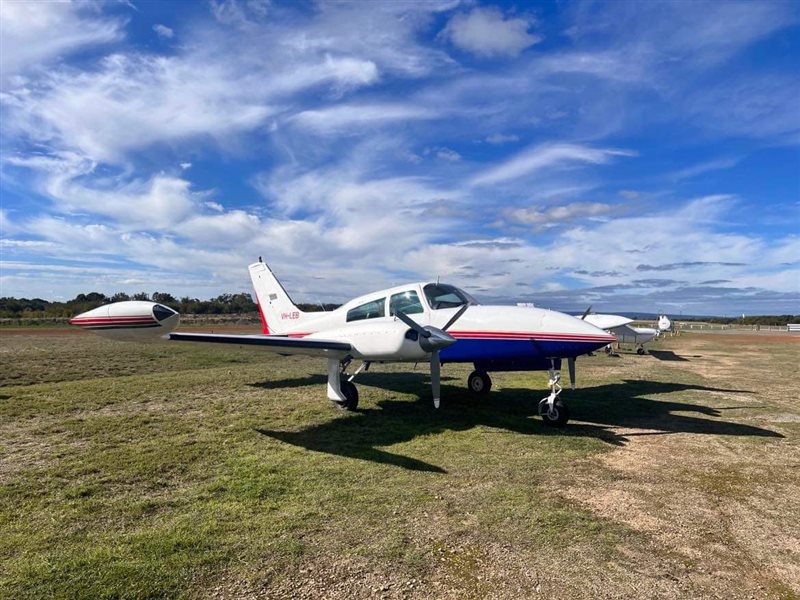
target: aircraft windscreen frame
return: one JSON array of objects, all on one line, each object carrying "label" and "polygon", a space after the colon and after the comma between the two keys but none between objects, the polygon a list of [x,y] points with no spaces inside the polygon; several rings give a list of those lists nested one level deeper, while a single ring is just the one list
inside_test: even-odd
[{"label": "aircraft windscreen frame", "polygon": [[[432,310],[437,310],[458,307],[465,305],[477,305],[478,303],[473,297],[464,291],[454,286],[447,284],[431,283],[422,287],[427,301]],[[438,290],[438,295],[432,290]]]}]

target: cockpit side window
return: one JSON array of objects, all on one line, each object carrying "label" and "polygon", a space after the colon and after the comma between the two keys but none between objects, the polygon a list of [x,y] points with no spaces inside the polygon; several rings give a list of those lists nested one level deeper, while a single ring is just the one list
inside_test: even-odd
[{"label": "cockpit side window", "polygon": [[382,298],[361,305],[349,310],[346,317],[347,322],[383,317],[385,316],[385,310],[386,298]]},{"label": "cockpit side window", "polygon": [[427,284],[423,289],[427,300],[431,308],[435,310],[457,307],[466,304],[477,304],[477,302],[467,293],[454,286],[443,284]]},{"label": "cockpit side window", "polygon": [[392,295],[390,301],[390,316],[394,316],[399,311],[408,314],[413,314],[422,313],[424,310],[418,295],[414,290],[407,291]]}]

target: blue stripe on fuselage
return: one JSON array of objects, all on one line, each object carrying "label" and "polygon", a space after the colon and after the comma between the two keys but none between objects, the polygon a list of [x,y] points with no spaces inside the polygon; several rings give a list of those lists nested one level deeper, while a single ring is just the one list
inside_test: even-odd
[{"label": "blue stripe on fuselage", "polygon": [[475,363],[496,362],[529,363],[534,366],[551,357],[558,357],[563,358],[580,356],[604,346],[607,342],[594,342],[558,340],[541,340],[521,339],[517,340],[503,339],[461,339],[440,351],[441,362],[470,362]]}]

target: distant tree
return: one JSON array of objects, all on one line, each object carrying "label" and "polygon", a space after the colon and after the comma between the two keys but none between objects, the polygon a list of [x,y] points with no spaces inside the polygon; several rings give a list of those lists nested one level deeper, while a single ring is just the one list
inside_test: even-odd
[{"label": "distant tree", "polygon": [[117,292],[111,297],[111,301],[114,302],[128,301],[130,300],[130,296],[126,293],[122,292]]},{"label": "distant tree", "polygon": [[141,292],[133,294],[132,299],[132,300],[143,301],[149,301],[150,299],[149,295],[145,292]]},{"label": "distant tree", "polygon": [[154,292],[151,297],[151,300],[158,303],[169,306],[172,308],[178,309],[180,305],[178,301],[172,295],[168,293],[158,292]]}]

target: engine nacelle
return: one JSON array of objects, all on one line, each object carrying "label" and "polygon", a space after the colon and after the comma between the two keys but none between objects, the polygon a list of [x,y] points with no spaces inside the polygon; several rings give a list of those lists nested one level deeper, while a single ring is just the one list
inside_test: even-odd
[{"label": "engine nacelle", "polygon": [[352,323],[345,328],[324,331],[317,334],[308,335],[308,339],[337,339],[351,343],[354,358],[375,361],[385,360],[396,361],[417,361],[426,359],[427,354],[420,346],[416,332],[410,331],[408,326],[400,321],[385,321],[375,322],[371,320],[366,320],[362,322]]},{"label": "engine nacelle", "polygon": [[70,324],[75,325],[107,338],[130,341],[153,340],[171,332],[178,326],[180,317],[176,311],[161,304],[144,301],[125,301],[105,305],[83,313],[69,320]]}]

